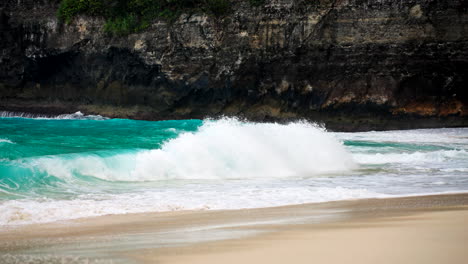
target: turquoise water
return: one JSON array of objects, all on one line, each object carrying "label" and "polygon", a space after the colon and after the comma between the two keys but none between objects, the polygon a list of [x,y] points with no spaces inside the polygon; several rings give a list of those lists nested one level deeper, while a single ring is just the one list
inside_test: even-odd
[{"label": "turquoise water", "polygon": [[[91,157],[104,160],[110,157],[123,154],[133,154],[144,149],[157,149],[166,141],[174,138],[182,132],[194,132],[203,122],[198,120],[150,122],[119,119],[105,120],[66,120],[15,118],[2,118],[0,124],[0,187],[2,191],[0,195],[8,195],[8,198],[38,195],[47,195],[73,193],[79,191],[79,186],[67,186],[66,190],[61,189],[68,181],[95,182],[99,184],[99,177],[82,173],[77,169],[69,171],[73,178],[68,179],[58,172],[53,174],[42,166],[40,159],[54,161],[73,161],[83,157]],[[118,167],[123,165],[117,160],[109,160],[108,166]]]},{"label": "turquoise water", "polygon": [[78,114],[60,116],[54,119],[13,117],[9,114],[3,114],[0,125],[0,225],[11,225],[46,222],[101,215],[160,211],[252,208],[359,198],[382,197],[468,191],[468,128],[349,133],[331,133],[314,124],[302,122],[284,124],[243,122],[236,119],[163,121],[157,122],[105,118]]}]

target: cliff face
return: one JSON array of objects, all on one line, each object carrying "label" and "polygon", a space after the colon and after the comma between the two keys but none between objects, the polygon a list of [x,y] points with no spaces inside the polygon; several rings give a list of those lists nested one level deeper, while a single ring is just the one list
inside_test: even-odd
[{"label": "cliff face", "polygon": [[220,18],[199,14],[184,15],[172,24],[157,20],[144,32],[123,37],[110,36],[102,31],[103,22],[100,18],[76,17],[69,26],[59,23],[55,15],[59,0],[4,0],[0,7],[0,110],[52,113],[78,111],[117,117],[155,119],[197,118],[220,115],[235,115],[257,120],[306,118],[325,122],[331,129],[354,130],[468,125],[468,0],[270,0],[262,7],[251,7],[247,1],[234,1],[230,15]]}]

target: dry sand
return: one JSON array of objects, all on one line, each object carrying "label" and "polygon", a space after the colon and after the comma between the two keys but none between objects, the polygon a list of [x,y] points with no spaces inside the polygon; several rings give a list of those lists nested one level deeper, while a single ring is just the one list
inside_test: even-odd
[{"label": "dry sand", "polygon": [[192,263],[365,263],[468,263],[468,194],[456,194],[387,199],[376,199],[336,202],[248,210],[157,213],[98,217],[58,223],[22,226],[15,228],[2,228],[0,232],[0,263]]}]

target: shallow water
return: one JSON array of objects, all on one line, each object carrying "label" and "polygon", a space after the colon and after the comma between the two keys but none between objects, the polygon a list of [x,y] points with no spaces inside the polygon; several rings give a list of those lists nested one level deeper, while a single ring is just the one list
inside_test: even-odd
[{"label": "shallow water", "polygon": [[164,121],[157,122],[102,118],[98,116],[85,116],[79,113],[51,118],[40,117],[28,118],[3,113],[0,121],[0,225],[13,225],[54,221],[99,215],[182,210],[232,209],[265,207],[361,198],[403,196],[468,191],[468,128],[349,133],[331,133],[314,124],[303,122],[285,124],[243,122],[236,119]]}]

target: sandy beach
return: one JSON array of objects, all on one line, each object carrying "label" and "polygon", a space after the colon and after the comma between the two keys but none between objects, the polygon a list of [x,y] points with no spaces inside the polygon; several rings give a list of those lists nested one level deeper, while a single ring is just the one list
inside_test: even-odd
[{"label": "sandy beach", "polygon": [[402,198],[357,200],[246,210],[210,211],[189,211],[162,213],[115,215],[36,225],[31,225],[3,228],[0,234],[0,263],[216,263],[283,263],[287,261],[295,263],[438,263],[466,263],[468,235],[468,194],[453,194]]},{"label": "sandy beach", "polygon": [[166,256],[160,257],[156,254],[148,254],[140,259],[150,263],[159,259],[158,263],[309,263],[435,263],[466,263],[468,256],[467,248],[468,234],[468,207],[438,209],[433,211],[408,213],[408,215],[363,218],[331,224],[320,224],[316,226],[302,226],[295,229],[285,229],[271,234],[247,239],[229,241],[198,246],[188,247]]}]

